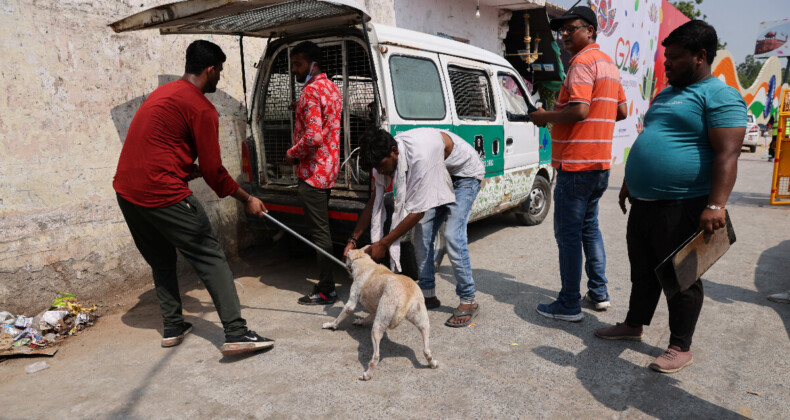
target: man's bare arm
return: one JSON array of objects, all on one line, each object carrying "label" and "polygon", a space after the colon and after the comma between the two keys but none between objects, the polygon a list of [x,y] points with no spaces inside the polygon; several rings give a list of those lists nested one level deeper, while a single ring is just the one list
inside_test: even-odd
[{"label": "man's bare arm", "polygon": [[[745,133],[745,127],[729,127],[727,128],[712,128],[708,130],[711,146],[715,154],[712,166],[712,172],[711,176],[712,182],[711,189],[707,204],[724,207],[733,188],[737,175],[737,164]],[[717,210],[705,209],[700,218],[700,227],[709,233],[725,226],[725,209]]]}]

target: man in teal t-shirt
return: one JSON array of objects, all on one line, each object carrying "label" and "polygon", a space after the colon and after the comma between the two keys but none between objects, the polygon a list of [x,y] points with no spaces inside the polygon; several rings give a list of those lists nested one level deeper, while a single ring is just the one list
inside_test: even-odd
[{"label": "man in teal t-shirt", "polygon": [[[718,41],[715,29],[703,21],[693,20],[675,29],[662,43],[665,47],[665,67],[670,86],[657,95],[646,114],[644,130],[636,140],[627,160],[625,178],[620,194],[620,207],[626,212],[626,198],[632,205],[627,228],[627,240],[632,286],[628,312],[625,322],[596,330],[595,334],[600,338],[642,341],[643,326],[651,323],[662,289],[653,269],[700,228],[709,232],[725,227],[726,214],[724,208],[735,182],[739,157],[747,120],[746,104],[738,92],[711,75],[711,64],[715,56]],[[670,336],[668,349],[649,366],[653,369],[665,373],[676,372],[693,362],[690,346],[704,297],[702,282],[698,279],[690,288],[668,299]]]}]

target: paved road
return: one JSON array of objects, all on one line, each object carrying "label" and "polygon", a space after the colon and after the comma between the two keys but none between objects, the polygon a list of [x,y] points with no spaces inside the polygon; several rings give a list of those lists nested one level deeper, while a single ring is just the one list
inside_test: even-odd
[{"label": "paved road", "polygon": [[[703,277],[706,296],[694,343],[695,365],[673,376],[660,375],[646,366],[668,346],[667,311],[662,301],[643,343],[608,342],[594,338],[592,329],[625,319],[630,286],[625,241],[625,219],[615,202],[623,174],[623,165],[613,168],[610,189],[603,198],[600,216],[607,252],[612,308],[601,314],[585,308],[585,320],[577,325],[546,319],[535,313],[536,304],[553,300],[559,288],[557,250],[553,237],[551,216],[538,227],[518,227],[511,217],[501,216],[469,225],[470,249],[482,312],[472,327],[453,330],[442,325],[456,301],[451,273],[446,261],[439,274],[438,293],[445,306],[431,313],[433,351],[440,363],[439,370],[428,369],[421,353],[419,334],[409,323],[387,333],[382,342],[382,359],[371,382],[358,381],[371,353],[370,330],[345,323],[337,332],[321,330],[320,325],[340,313],[341,302],[329,308],[297,306],[295,300],[312,286],[303,278],[315,274],[309,260],[291,257],[281,248],[251,250],[235,267],[245,316],[256,331],[277,339],[276,348],[266,353],[234,359],[222,358],[217,349],[224,339],[209,297],[193,277],[184,280],[186,318],[195,324],[195,331],[176,349],[159,348],[160,320],[152,289],[140,290],[119,300],[124,305],[84,334],[69,341],[50,362],[52,368],[27,376],[23,368],[34,360],[10,360],[0,364],[0,417],[157,418],[361,417],[520,418],[576,417],[655,418],[782,418],[790,412],[790,305],[771,303],[764,296],[790,288],[790,209],[768,206],[768,193],[772,165],[760,160],[763,150],[741,156],[738,182],[729,205],[738,240],[728,254]],[[341,298],[347,297],[349,281],[339,272]]]}]

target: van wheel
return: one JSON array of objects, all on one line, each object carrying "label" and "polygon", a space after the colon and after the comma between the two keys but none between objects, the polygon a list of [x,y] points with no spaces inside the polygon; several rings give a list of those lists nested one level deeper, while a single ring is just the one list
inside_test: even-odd
[{"label": "van wheel", "polygon": [[521,225],[532,226],[540,224],[546,217],[549,211],[551,204],[551,187],[550,183],[544,176],[536,176],[531,190],[528,197],[515,214],[517,220]]},{"label": "van wheel", "polygon": [[749,152],[751,153],[755,153],[756,151],[756,146],[749,146]]}]

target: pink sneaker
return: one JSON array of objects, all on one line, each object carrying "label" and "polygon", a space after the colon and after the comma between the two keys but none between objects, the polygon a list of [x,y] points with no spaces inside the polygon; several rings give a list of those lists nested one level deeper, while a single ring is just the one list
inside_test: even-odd
[{"label": "pink sneaker", "polygon": [[693,359],[691,349],[685,352],[681,352],[679,347],[672,345],[670,345],[668,349],[660,356],[655,359],[649,366],[653,370],[663,373],[674,373],[679,371],[685,367],[693,364]]},{"label": "pink sneaker", "polygon": [[616,325],[597,329],[594,333],[597,337],[605,339],[614,340],[643,341],[644,336],[642,327],[636,328],[631,327],[624,323],[616,323]]}]

